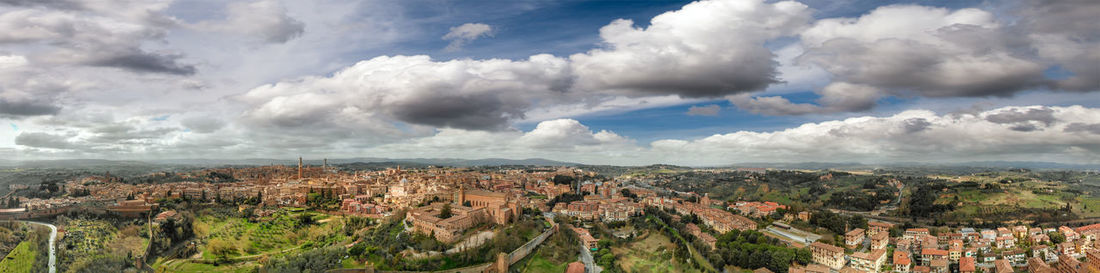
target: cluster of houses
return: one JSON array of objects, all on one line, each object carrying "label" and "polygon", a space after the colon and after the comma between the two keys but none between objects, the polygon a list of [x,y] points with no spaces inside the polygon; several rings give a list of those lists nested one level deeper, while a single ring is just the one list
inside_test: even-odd
[{"label": "cluster of houses", "polygon": [[[908,228],[898,237],[889,237],[893,224],[881,222],[870,222],[867,229],[856,228],[844,234],[844,247],[817,242],[810,245],[814,265],[796,267],[790,272],[823,272],[834,271],[854,273],[860,272],[933,273],[957,273],[990,272],[1004,273],[1018,271],[1041,272],[1100,272],[1100,253],[1096,250],[1100,224],[1073,228],[1068,227],[1048,228],[1017,226],[978,230],[971,228],[962,228],[951,232],[933,233],[927,228]],[[1054,244],[1051,240],[1052,233],[1065,238],[1064,242]],[[893,246],[893,255],[886,255],[887,247]],[[858,250],[846,255],[846,249]],[[865,246],[866,241],[870,241],[869,246]]]}]

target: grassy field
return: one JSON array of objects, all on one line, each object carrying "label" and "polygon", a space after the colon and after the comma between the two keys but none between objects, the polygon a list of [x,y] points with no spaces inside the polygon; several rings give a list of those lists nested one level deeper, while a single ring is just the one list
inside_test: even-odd
[{"label": "grassy field", "polygon": [[242,273],[255,272],[255,270],[258,265],[252,262],[229,265],[225,265],[215,266],[211,264],[198,263],[176,260],[166,263],[159,263],[153,265],[157,272],[179,272],[183,273],[196,272],[209,272]]},{"label": "grassy field", "polygon": [[673,252],[676,246],[668,237],[657,231],[649,231],[641,240],[629,244],[624,247],[612,247],[611,250],[617,257],[618,264],[626,273],[694,273],[700,271],[682,266],[673,257]]},{"label": "grassy field", "polygon": [[[113,242],[119,237],[119,232],[115,227],[106,221],[92,220],[73,219],[64,224],[66,231],[63,238],[59,241],[58,247],[65,250],[59,256],[59,263],[72,264],[79,260],[84,259],[105,251],[112,251],[120,252],[125,251],[122,249],[141,249],[141,246],[130,248],[133,245],[124,243],[121,245],[131,245],[116,249],[112,249]],[[140,250],[134,254],[141,254]],[[117,253],[123,255],[127,255],[124,253]]]},{"label": "grassy field", "polygon": [[524,267],[522,272],[529,273],[557,273],[564,272],[568,264],[569,263],[564,263],[558,264],[551,261],[543,257],[537,252],[529,257],[529,261],[526,262],[526,266]]},{"label": "grassy field", "polygon": [[1089,197],[1081,196],[1077,198],[1079,205],[1074,207],[1074,212],[1075,212],[1084,217],[1100,217],[1100,198],[1096,197]]},{"label": "grassy field", "polygon": [[33,242],[26,242],[21,242],[21,243],[6,256],[3,261],[0,261],[0,272],[30,272],[35,261],[37,253],[36,248]]},{"label": "grassy field", "polygon": [[[300,246],[309,243],[328,243],[343,240],[344,234],[338,231],[342,224],[339,218],[330,218],[330,216],[308,212],[286,210],[252,223],[243,218],[229,217],[218,217],[206,215],[199,217],[195,224],[196,235],[210,242],[216,240],[229,243],[235,251],[228,257],[233,258],[275,252]],[[324,223],[314,224],[307,227],[297,225],[297,219],[298,215],[305,215],[314,219],[314,222],[324,221]],[[212,260],[216,258],[207,245],[202,254],[203,259]]]}]

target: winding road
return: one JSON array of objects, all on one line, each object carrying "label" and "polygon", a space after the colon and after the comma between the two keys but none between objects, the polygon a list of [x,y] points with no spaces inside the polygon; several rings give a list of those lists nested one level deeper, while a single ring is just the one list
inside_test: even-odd
[{"label": "winding road", "polygon": [[31,221],[19,221],[24,223],[41,225],[49,227],[51,230],[49,241],[48,273],[56,273],[56,245],[57,231],[57,227],[51,224],[39,222]]}]

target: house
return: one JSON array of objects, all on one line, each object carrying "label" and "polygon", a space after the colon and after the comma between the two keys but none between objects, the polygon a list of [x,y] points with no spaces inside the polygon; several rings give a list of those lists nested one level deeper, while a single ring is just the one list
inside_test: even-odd
[{"label": "house", "polygon": [[1064,255],[1068,255],[1072,256],[1077,254],[1077,251],[1076,246],[1073,242],[1069,241],[1057,245],[1059,254]]},{"label": "house", "polygon": [[937,258],[929,262],[930,266],[931,273],[948,273],[949,268],[948,267],[949,263],[947,259],[945,258]]},{"label": "house", "polygon": [[882,233],[889,234],[889,230],[895,225],[889,223],[876,221],[869,221],[868,224],[867,236],[872,237],[877,234]]},{"label": "house", "polygon": [[577,227],[573,227],[573,230],[581,241],[584,246],[589,249],[593,249],[593,250],[598,248],[598,240],[593,237],[589,232],[589,231],[583,228]]},{"label": "house", "polygon": [[813,262],[821,264],[835,270],[841,269],[845,265],[844,249],[840,247],[830,245],[819,242],[815,242],[810,245],[810,248]]},{"label": "house", "polygon": [[950,247],[947,251],[947,260],[954,262],[958,262],[959,258],[963,258],[963,247],[955,247],[955,245],[950,245]]},{"label": "house", "polygon": [[1026,265],[1026,255],[1024,251],[1020,250],[1012,250],[1010,251],[1006,251],[1002,253],[1002,259],[1007,260],[1014,266],[1022,266]]},{"label": "house", "polygon": [[856,228],[851,230],[845,234],[845,242],[848,248],[853,248],[860,247],[864,240],[864,230],[860,228]]},{"label": "house", "polygon": [[962,273],[972,273],[976,272],[976,259],[973,257],[961,257],[959,263],[959,272]]},{"label": "house", "polygon": [[886,261],[886,250],[875,250],[870,252],[861,252],[850,255],[850,267],[867,272],[879,272],[879,270]]},{"label": "house", "polygon": [[837,272],[840,273],[872,273],[870,272],[854,268],[850,266],[846,266]]},{"label": "house", "polygon": [[892,261],[894,265],[894,273],[907,273],[910,271],[911,263],[911,259],[908,252],[900,250],[895,250],[893,254],[893,259]]},{"label": "house", "polygon": [[1050,248],[1048,246],[1044,245],[1036,245],[1031,248],[1031,257],[1036,257],[1042,259],[1046,257],[1048,252],[1050,252]]},{"label": "house", "polygon": [[929,229],[925,228],[910,228],[905,231],[903,235],[903,238],[908,238],[912,239],[921,236],[930,235]]},{"label": "house", "polygon": [[579,262],[573,262],[569,264],[568,264],[567,268],[565,272],[568,273],[584,273],[585,271],[585,266],[583,263]]},{"label": "house", "polygon": [[988,252],[981,254],[979,262],[986,264],[990,264],[997,260],[997,255],[993,253],[989,252]]},{"label": "house", "polygon": [[1010,235],[1005,235],[1007,236],[1001,236],[996,238],[996,244],[997,248],[1005,249],[1006,248],[1011,248],[1015,247],[1015,239],[1014,237]]},{"label": "house", "polygon": [[788,270],[789,273],[829,273],[832,271],[828,267],[818,264],[812,264],[804,266],[791,266]]},{"label": "house", "polygon": [[1014,271],[1012,267],[1009,262],[1010,261],[1005,260],[1001,259],[1003,260],[998,260],[994,261],[995,273],[1013,273]]},{"label": "house", "polygon": [[1028,260],[1028,272],[1035,273],[1056,273],[1051,266],[1050,266],[1039,257],[1033,257]]},{"label": "house", "polygon": [[921,254],[921,265],[929,266],[932,260],[943,258],[941,259],[947,259],[949,255],[948,251],[939,249],[929,248],[923,248]]},{"label": "house", "polygon": [[889,241],[888,233],[877,233],[871,236],[871,242],[870,249],[873,250],[886,249],[888,245]]}]

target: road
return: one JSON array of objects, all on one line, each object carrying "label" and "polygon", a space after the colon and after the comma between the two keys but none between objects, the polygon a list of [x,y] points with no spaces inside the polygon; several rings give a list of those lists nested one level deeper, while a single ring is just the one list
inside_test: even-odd
[{"label": "road", "polygon": [[585,265],[585,273],[598,273],[602,271],[602,268],[596,265],[593,258],[592,254],[588,248],[586,248],[582,243],[578,246],[581,248],[580,259]]},{"label": "road", "polygon": [[25,223],[43,225],[49,227],[51,230],[49,241],[48,273],[56,273],[56,247],[57,227],[51,224],[39,222],[29,221],[20,221]]}]

